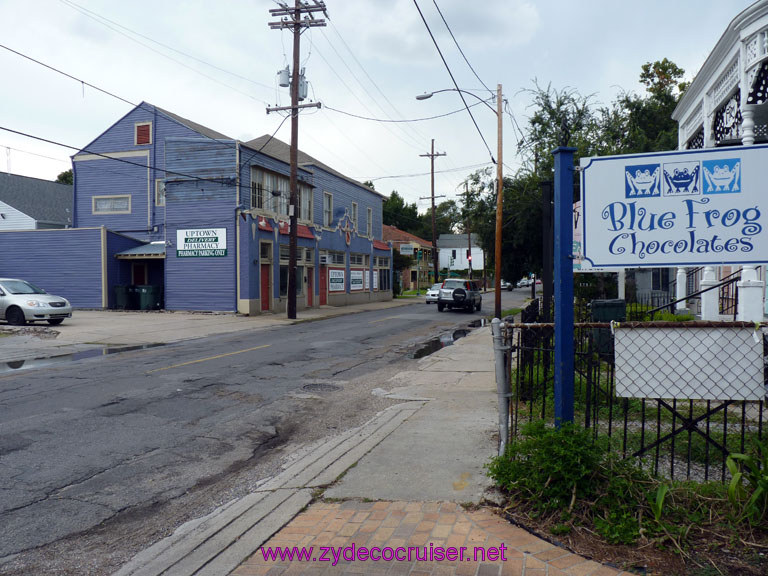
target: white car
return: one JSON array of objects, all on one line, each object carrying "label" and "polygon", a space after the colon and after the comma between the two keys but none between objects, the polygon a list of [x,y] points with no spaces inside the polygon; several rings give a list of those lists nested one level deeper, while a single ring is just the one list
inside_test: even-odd
[{"label": "white car", "polygon": [[72,317],[72,308],[70,302],[61,297],[48,294],[42,289],[24,280],[7,278],[0,278],[0,318],[4,318],[11,325],[22,326],[28,322],[45,321],[52,325],[61,324],[65,318]]},{"label": "white car", "polygon": [[437,302],[440,288],[442,286],[441,282],[433,285],[426,291],[426,303],[428,304]]}]

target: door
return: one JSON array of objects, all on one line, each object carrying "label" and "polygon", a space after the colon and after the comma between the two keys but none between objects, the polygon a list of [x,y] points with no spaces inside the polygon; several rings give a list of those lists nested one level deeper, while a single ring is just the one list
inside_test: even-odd
[{"label": "door", "polygon": [[320,306],[327,305],[328,281],[328,277],[327,266],[320,266],[320,276],[319,280],[320,284],[319,289],[320,302]]},{"label": "door", "polygon": [[314,272],[313,268],[307,268],[307,307],[313,307],[313,284]]},{"label": "door", "polygon": [[142,263],[132,262],[132,285],[144,285],[148,284],[147,275],[147,263]]},{"label": "door", "polygon": [[261,272],[260,270],[261,284],[260,292],[261,298],[261,310],[266,311],[270,310],[270,264],[261,264]]}]

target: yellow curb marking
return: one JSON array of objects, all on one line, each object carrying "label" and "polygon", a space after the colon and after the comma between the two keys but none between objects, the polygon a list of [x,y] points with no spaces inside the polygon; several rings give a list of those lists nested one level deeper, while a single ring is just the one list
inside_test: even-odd
[{"label": "yellow curb marking", "polygon": [[175,368],[208,361],[252,351],[272,346],[268,344],[251,348],[204,358],[173,365],[155,369],[146,372],[146,374],[167,370]]}]

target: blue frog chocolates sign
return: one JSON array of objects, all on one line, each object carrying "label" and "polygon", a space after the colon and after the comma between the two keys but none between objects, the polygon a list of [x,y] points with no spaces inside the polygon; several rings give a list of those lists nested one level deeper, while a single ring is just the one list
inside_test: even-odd
[{"label": "blue frog chocolates sign", "polygon": [[768,146],[744,147],[643,155],[585,158],[581,160],[583,228],[582,257],[594,267],[638,267],[760,263],[768,261]]}]

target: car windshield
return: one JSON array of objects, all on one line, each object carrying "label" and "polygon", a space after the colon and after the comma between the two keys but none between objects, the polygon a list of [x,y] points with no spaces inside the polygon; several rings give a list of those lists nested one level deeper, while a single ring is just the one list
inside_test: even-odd
[{"label": "car windshield", "polygon": [[438,290],[441,288],[442,284],[438,283],[437,284],[433,284],[430,290]]},{"label": "car windshield", "polygon": [[30,283],[20,280],[2,281],[2,287],[12,294],[45,294],[46,292]]}]

